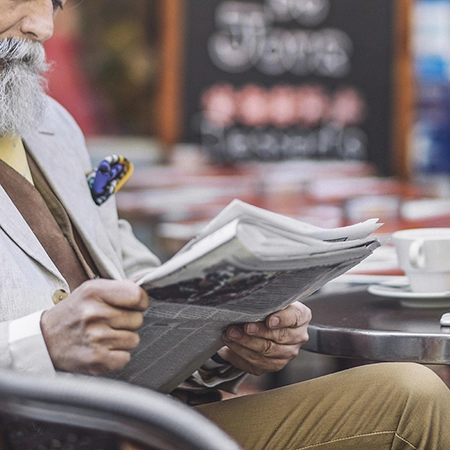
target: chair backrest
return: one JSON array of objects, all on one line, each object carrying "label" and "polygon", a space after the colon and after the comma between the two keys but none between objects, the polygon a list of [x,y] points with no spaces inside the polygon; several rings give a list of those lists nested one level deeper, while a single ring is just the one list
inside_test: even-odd
[{"label": "chair backrest", "polygon": [[173,450],[236,450],[240,448],[230,437],[214,424],[194,410],[165,395],[132,385],[107,379],[75,375],[61,375],[55,378],[44,379],[0,370],[0,425],[3,429],[4,443],[0,447],[8,450],[65,448],[70,449],[121,450],[127,448]]}]

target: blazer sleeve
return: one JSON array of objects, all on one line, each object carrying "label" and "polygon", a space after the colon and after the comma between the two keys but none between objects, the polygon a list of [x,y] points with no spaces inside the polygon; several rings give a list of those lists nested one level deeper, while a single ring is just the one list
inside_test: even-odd
[{"label": "blazer sleeve", "polygon": [[134,235],[131,225],[126,221],[120,218],[118,221],[122,253],[122,261],[125,274],[127,278],[132,279],[147,273],[152,269],[160,265],[160,260],[142,243]]}]

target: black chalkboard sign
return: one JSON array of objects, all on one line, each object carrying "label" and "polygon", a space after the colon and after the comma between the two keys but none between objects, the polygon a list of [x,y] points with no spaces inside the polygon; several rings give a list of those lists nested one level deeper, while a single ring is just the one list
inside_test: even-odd
[{"label": "black chalkboard sign", "polygon": [[374,163],[382,175],[390,174],[393,113],[392,109],[394,48],[395,9],[393,0],[186,0],[186,16],[183,93],[183,141],[200,142],[215,161],[228,162],[255,160],[276,160],[294,158],[360,160]]}]

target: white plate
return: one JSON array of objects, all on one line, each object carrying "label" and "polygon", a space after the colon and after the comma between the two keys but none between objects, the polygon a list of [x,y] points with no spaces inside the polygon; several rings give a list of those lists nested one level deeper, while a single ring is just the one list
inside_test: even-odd
[{"label": "white plate", "polygon": [[446,307],[450,305],[450,291],[435,293],[422,293],[412,292],[409,286],[401,285],[399,282],[399,285],[375,284],[368,287],[368,292],[374,295],[392,298],[398,298],[403,306],[413,308],[435,308]]}]

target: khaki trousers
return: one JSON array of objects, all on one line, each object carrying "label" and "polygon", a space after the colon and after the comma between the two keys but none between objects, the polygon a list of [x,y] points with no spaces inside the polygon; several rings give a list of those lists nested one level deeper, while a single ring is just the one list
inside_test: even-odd
[{"label": "khaki trousers", "polygon": [[385,449],[400,450],[422,449],[431,450],[450,450],[450,391],[437,375],[425,366],[409,363],[380,363],[351,369],[282,388],[205,405],[196,408],[203,414],[215,422],[242,445],[245,450],[302,450],[306,449],[323,450],[381,450]]}]

